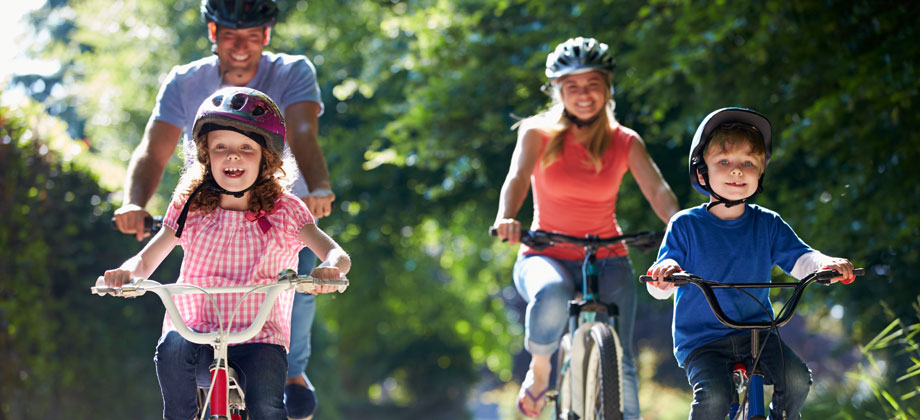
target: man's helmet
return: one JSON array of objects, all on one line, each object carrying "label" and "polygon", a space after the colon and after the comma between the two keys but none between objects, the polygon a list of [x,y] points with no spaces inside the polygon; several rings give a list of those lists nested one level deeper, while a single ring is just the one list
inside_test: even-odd
[{"label": "man's helmet", "polygon": [[277,105],[265,94],[260,91],[245,87],[226,87],[217,91],[202,103],[198,110],[193,128],[193,138],[196,142],[205,134],[211,131],[223,129],[236,131],[248,136],[261,145],[280,156],[284,148],[285,126],[284,119]]},{"label": "man's helmet", "polygon": [[240,29],[261,26],[273,26],[278,14],[278,9],[275,0],[201,0],[201,13],[206,22],[214,22],[219,25],[233,29]]},{"label": "man's helmet", "polygon": [[[721,126],[732,123],[741,123],[755,128],[760,135],[764,143],[765,156],[764,173],[771,156],[772,145],[771,134],[772,129],[769,120],[761,114],[749,109],[737,107],[728,107],[714,111],[704,118],[695,133],[691,146],[688,161],[689,175],[692,186],[701,193],[707,196],[711,195],[728,207],[742,203],[753,196],[737,202],[724,200],[712,191],[709,185],[708,176],[704,156],[704,150],[711,138],[712,133]],[[699,169],[701,170],[707,185],[700,185],[697,175]],[[758,188],[754,195],[762,191],[763,175],[762,173],[758,183]]]},{"label": "man's helmet", "polygon": [[567,75],[584,73],[592,71],[604,71],[608,76],[612,76],[614,68],[614,60],[608,49],[607,44],[598,42],[595,38],[578,37],[569,39],[557,46],[553,52],[547,56],[545,75],[551,80]]}]

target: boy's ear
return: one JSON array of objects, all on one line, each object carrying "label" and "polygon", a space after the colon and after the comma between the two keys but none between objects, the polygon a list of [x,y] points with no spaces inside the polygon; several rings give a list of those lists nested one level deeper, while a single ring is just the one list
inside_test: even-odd
[{"label": "boy's ear", "polygon": [[705,166],[700,166],[698,167],[697,168],[697,173],[698,181],[701,186],[707,186],[703,176],[703,172],[707,170]]},{"label": "boy's ear", "polygon": [[215,43],[217,39],[216,36],[217,30],[217,26],[215,22],[208,22],[208,37],[210,42]]}]

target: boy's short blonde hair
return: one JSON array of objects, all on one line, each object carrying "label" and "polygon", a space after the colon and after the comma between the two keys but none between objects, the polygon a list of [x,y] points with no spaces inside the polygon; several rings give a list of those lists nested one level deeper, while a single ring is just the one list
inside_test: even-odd
[{"label": "boy's short blonde hair", "polygon": [[728,123],[720,126],[713,131],[710,139],[703,151],[703,157],[708,156],[712,153],[717,150],[724,152],[728,150],[729,147],[746,144],[750,146],[752,155],[756,156],[760,160],[761,168],[763,168],[766,157],[766,152],[763,137],[756,127],[750,125],[739,123]]}]

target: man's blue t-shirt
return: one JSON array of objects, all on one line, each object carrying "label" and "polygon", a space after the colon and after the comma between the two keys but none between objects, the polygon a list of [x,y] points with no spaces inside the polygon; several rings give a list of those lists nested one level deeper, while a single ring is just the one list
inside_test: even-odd
[{"label": "man's blue t-shirt", "polygon": [[[153,119],[166,122],[181,128],[189,142],[197,110],[202,102],[217,90],[225,86],[219,73],[217,56],[213,55],[187,64],[174,67],[161,86],[152,115]],[[319,102],[322,114],[323,105],[314,66],[305,56],[263,52],[258,65],[257,73],[246,86],[264,92],[275,101],[283,114],[290,104],[306,101]],[[301,175],[294,184],[292,192],[298,196],[305,196],[308,191]]]},{"label": "man's blue t-shirt", "polygon": [[[682,269],[708,280],[726,283],[770,283],[772,267],[776,265],[787,273],[791,272],[798,258],[812,249],[802,241],[777,213],[759,206],[746,204],[745,212],[739,219],[721,220],[707,211],[705,205],[683,210],[671,218],[664,242],[661,246],[656,263],[669,259],[676,261]],[[672,327],[675,357],[681,367],[693,350],[712,341],[742,332],[722,325],[714,315],[700,289],[692,284],[677,288],[674,304]],[[714,291],[725,314],[735,320],[745,322],[768,321],[773,315],[768,289],[745,289],[760,301],[760,305],[747,295],[737,290],[719,289]]]}]

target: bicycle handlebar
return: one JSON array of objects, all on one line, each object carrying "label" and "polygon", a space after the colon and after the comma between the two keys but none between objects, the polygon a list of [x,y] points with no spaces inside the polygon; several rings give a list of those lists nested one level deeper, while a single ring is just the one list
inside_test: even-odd
[{"label": "bicycle handlebar", "polygon": [[299,276],[292,269],[287,269],[278,274],[278,283],[263,285],[220,287],[201,287],[189,284],[162,284],[156,281],[137,278],[130,283],[118,287],[98,286],[99,282],[104,280],[100,276],[97,280],[97,286],[91,287],[91,292],[101,296],[109,294],[129,298],[140,296],[149,291],[155,293],[161,300],[174,326],[181,336],[196,344],[212,344],[221,340],[222,333],[218,331],[203,333],[192,330],[185,324],[171,296],[186,294],[203,294],[207,295],[233,293],[265,293],[266,297],[261,304],[255,318],[250,326],[241,331],[226,334],[226,344],[245,342],[254,337],[262,328],[278,296],[284,291],[292,289],[300,293],[308,293],[319,285],[328,285],[339,286],[341,292],[349,283],[348,279],[326,280],[315,278],[307,275]]},{"label": "bicycle handlebar", "polygon": [[[564,234],[539,230],[533,230],[523,229],[521,233],[520,241],[531,248],[539,251],[551,246],[555,246],[557,242],[563,242],[595,250],[605,246],[612,245],[622,242],[643,252],[659,248],[663,236],[663,232],[644,231],[635,233],[603,238],[595,236],[578,237]],[[497,236],[497,230],[493,225],[489,230],[489,236]]]},{"label": "bicycle handlebar", "polygon": [[[144,233],[150,233],[155,234],[161,229],[163,222],[163,216],[147,216],[144,220]],[[117,229],[116,221],[115,217],[112,217],[111,224],[113,229]]]},{"label": "bicycle handlebar", "polygon": [[[834,270],[819,270],[794,283],[722,283],[706,280],[696,275],[686,272],[679,272],[666,277],[663,281],[673,283],[677,286],[681,286],[690,283],[700,288],[716,318],[724,325],[730,328],[745,330],[764,330],[782,326],[789,322],[806,287],[815,282],[827,285],[834,277],[839,277],[840,273]],[[770,322],[744,322],[735,320],[727,316],[721,307],[712,289],[730,289],[758,288],[794,288],[792,295],[777,318]],[[861,276],[865,274],[865,268],[856,268],[853,276]],[[652,276],[643,275],[639,277],[641,282],[645,283],[653,280]]]}]

